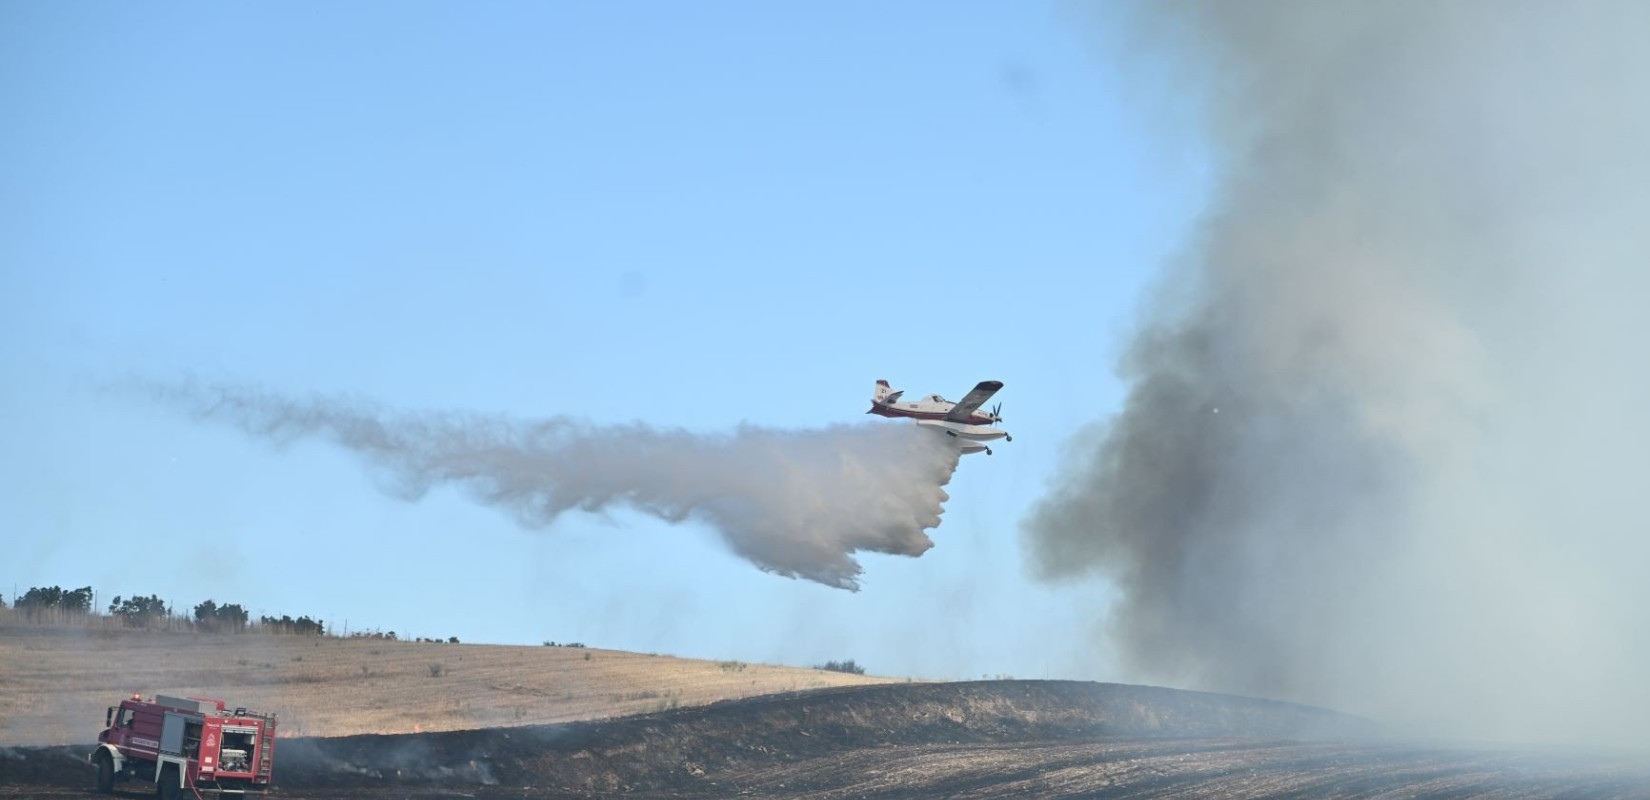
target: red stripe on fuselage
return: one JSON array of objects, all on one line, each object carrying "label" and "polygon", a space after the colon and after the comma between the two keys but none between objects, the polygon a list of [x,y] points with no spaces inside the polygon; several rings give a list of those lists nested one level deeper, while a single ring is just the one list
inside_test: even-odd
[{"label": "red stripe on fuselage", "polygon": [[903,410],[874,403],[870,413],[891,418],[908,418],[955,422],[961,424],[970,424],[989,425],[993,420],[989,415],[985,415],[975,412],[966,420],[950,420],[945,412],[923,412]]}]

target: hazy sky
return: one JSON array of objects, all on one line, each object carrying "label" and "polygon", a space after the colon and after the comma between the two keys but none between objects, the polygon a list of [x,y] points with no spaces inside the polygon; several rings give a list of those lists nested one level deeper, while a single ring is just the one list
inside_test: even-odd
[{"label": "hazy sky", "polygon": [[[1017,525],[1048,484],[1071,432],[1118,409],[1123,391],[1111,372],[1149,276],[1173,253],[1202,206],[1207,170],[1195,136],[1164,139],[1163,104],[1143,112],[1139,74],[1125,88],[1103,19],[1037,3],[693,3],[180,5],[40,2],[0,4],[0,306],[0,594],[37,585],[94,586],[101,596],[157,593],[183,608],[205,599],[403,633],[506,643],[578,640],[604,647],[799,664],[853,657],[880,674],[1113,678],[1096,626],[1108,595],[1103,582],[1051,587],[1029,578]],[[963,460],[930,551],[918,558],[866,554],[858,594],[757,571],[698,522],[671,525],[633,513],[571,514],[536,532],[447,488],[411,504],[384,494],[355,458],[321,441],[275,446],[103,387],[130,378],[235,382],[294,397],[346,396],[405,411],[453,410],[726,433],[745,423],[780,429],[888,423],[863,417],[874,380],[957,398],[979,379],[998,379],[1012,444]]]}]

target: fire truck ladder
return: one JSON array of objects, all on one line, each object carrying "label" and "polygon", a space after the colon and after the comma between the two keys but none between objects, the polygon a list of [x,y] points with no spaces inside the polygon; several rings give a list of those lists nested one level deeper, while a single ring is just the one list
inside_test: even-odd
[{"label": "fire truck ladder", "polygon": [[256,781],[261,784],[267,789],[272,767],[273,732],[267,725],[260,728],[260,740],[258,749],[259,757],[256,772]]}]

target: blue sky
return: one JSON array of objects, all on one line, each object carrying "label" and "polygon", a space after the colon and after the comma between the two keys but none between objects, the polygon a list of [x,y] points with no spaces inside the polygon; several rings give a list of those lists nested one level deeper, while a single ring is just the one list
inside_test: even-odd
[{"label": "blue sky", "polygon": [[[101,596],[156,592],[182,606],[206,599],[413,634],[505,643],[580,640],[598,646],[791,664],[852,657],[883,674],[1107,678],[1102,583],[1046,587],[1027,575],[1018,522],[1040,496],[1070,434],[1116,410],[1123,390],[1112,369],[1141,298],[1195,221],[1206,185],[1205,155],[1146,112],[1100,17],[1035,3],[140,4],[36,2],[0,5],[0,299],[0,594],[35,585],[95,586]],[[745,422],[790,429],[864,420],[873,379],[957,398],[979,379],[997,378],[1013,443],[962,464],[933,550],[917,559],[869,555],[859,594],[769,575],[731,556],[703,526],[569,513],[548,531],[530,532],[448,488],[411,504],[383,495],[353,456],[318,442],[275,447],[99,387],[129,377],[239,381],[295,395],[344,394],[402,409],[460,409],[721,431]]]}]

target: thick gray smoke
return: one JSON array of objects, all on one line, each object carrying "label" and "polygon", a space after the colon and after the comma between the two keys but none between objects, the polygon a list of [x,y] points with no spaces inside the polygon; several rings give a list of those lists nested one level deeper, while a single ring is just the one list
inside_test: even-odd
[{"label": "thick gray smoke", "polygon": [[440,484],[458,484],[480,503],[506,510],[524,527],[544,528],[568,510],[598,512],[622,506],[674,523],[692,519],[713,526],[736,553],[767,571],[856,591],[861,567],[852,554],[863,551],[919,556],[934,544],[924,531],[939,525],[948,482],[958,462],[958,451],[927,431],[905,425],[838,426],[809,430],[778,430],[744,426],[727,435],[706,435],[634,425],[601,427],[564,418],[529,421],[466,413],[393,414],[367,404],[331,398],[296,399],[246,387],[145,384],[141,390],[200,419],[228,423],[253,436],[283,443],[306,438],[324,439],[359,455],[382,476],[386,490],[413,501]]},{"label": "thick gray smoke", "polygon": [[1105,626],[1130,678],[1322,703],[1448,734],[1650,743],[1650,579],[1650,306],[1650,3],[1181,2],[1143,5],[1130,20],[1141,77],[1175,75],[1160,96],[1200,101],[1200,132],[1216,152],[1217,187],[1196,236],[1164,278],[1120,365],[1130,390],[1123,410],[1081,437],[1061,479],[1025,524],[1038,572],[1054,580],[1098,572],[1121,591]]}]

